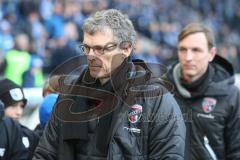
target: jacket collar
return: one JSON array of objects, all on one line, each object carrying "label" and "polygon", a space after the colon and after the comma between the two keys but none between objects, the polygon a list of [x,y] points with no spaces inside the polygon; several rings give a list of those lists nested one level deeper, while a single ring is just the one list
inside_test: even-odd
[{"label": "jacket collar", "polygon": [[190,98],[191,96],[190,92],[185,89],[181,84],[181,68],[179,62],[173,69],[173,79],[177,89],[180,94],[185,98]]}]

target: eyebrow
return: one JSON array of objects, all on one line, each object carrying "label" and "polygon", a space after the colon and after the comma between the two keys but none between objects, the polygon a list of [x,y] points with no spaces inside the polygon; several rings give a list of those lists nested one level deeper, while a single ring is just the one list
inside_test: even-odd
[{"label": "eyebrow", "polygon": [[204,50],[200,47],[188,47],[182,46],[178,46],[177,49],[180,50],[186,50],[190,49],[191,50],[196,50],[194,51],[198,50],[200,51]]},{"label": "eyebrow", "polygon": [[[102,44],[91,45],[94,46],[104,46],[108,44],[110,44],[114,43],[112,44],[117,43],[113,40],[111,41],[106,42]],[[84,43],[84,39],[82,42],[79,43],[85,44],[89,46],[90,46],[89,43],[85,42]],[[101,41],[100,43],[102,43]]]}]

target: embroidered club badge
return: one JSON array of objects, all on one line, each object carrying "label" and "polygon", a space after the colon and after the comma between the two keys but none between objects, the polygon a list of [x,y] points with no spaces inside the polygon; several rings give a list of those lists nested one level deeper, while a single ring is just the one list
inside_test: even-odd
[{"label": "embroidered club badge", "polygon": [[132,106],[131,107],[129,110],[128,115],[128,119],[131,123],[135,123],[139,121],[142,115],[142,106],[138,104],[136,104]]},{"label": "embroidered club badge", "polygon": [[217,103],[216,99],[208,97],[205,97],[203,100],[202,104],[202,108],[205,113],[209,113],[213,111],[216,105],[216,101]]}]

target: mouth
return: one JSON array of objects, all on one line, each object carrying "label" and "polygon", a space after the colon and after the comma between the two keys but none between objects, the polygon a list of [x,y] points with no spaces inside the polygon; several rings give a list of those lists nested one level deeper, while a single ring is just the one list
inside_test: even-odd
[{"label": "mouth", "polygon": [[101,68],[100,66],[92,66],[92,65],[88,67],[91,73],[92,72],[98,72],[102,69]]},{"label": "mouth", "polygon": [[92,67],[90,68],[95,67],[101,67],[101,63],[94,62],[90,61],[88,61],[88,67]]},{"label": "mouth", "polygon": [[11,118],[15,121],[18,121],[20,119],[18,118]]},{"label": "mouth", "polygon": [[183,66],[185,70],[186,69],[194,69],[196,67],[194,65],[190,65],[188,64]]},{"label": "mouth", "polygon": [[90,65],[87,67],[92,68],[101,68],[101,66],[97,65]]}]

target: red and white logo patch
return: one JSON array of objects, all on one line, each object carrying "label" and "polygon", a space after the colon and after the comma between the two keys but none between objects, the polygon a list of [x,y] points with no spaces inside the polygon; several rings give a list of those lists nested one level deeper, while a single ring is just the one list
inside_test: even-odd
[{"label": "red and white logo patch", "polygon": [[217,101],[216,99],[208,97],[205,97],[203,100],[202,104],[202,108],[205,113],[209,113],[213,111],[216,105]]},{"label": "red and white logo patch", "polygon": [[138,104],[136,104],[132,106],[131,107],[129,110],[128,115],[128,119],[131,123],[135,123],[139,121],[142,115],[142,106]]}]

